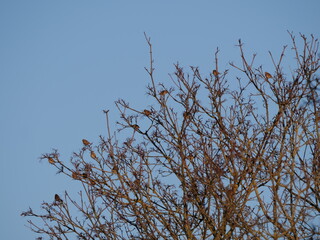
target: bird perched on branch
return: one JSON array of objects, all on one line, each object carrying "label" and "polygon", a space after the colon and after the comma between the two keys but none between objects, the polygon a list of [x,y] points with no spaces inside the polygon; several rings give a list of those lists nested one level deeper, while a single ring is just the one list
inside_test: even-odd
[{"label": "bird perched on branch", "polygon": [[82,139],[83,144],[86,146],[90,145],[91,143],[85,139]]},{"label": "bird perched on branch", "polygon": [[90,155],[92,159],[97,159],[97,157],[94,151],[91,151]]},{"label": "bird perched on branch", "polygon": [[62,203],[63,201],[58,194],[55,194],[54,199],[55,197],[55,202]]},{"label": "bird perched on branch", "polygon": [[265,76],[267,79],[272,78],[272,75],[270,73],[266,72],[265,71]]}]

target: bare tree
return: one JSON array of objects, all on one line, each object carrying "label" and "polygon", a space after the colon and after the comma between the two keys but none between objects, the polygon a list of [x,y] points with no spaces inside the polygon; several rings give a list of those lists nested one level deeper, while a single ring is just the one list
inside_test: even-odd
[{"label": "bare tree", "polygon": [[[295,38],[292,34],[292,48],[297,65],[294,71],[285,72],[283,64],[286,46],[277,60],[270,52],[273,68],[267,70],[255,64],[255,55],[250,59],[245,56],[243,45],[239,39],[241,65],[229,64],[239,77],[228,79],[228,70],[219,69],[217,49],[215,56],[215,69],[205,77],[197,67],[191,67],[189,75],[177,63],[170,86],[155,81],[151,41],[146,37],[150,50],[150,67],[146,69],[151,78],[147,92],[154,102],[146,108],[137,108],[122,100],[117,100],[116,105],[120,112],[119,132],[123,135],[112,134],[108,124],[108,137],[100,137],[100,143],[95,146],[84,138],[82,150],[74,155],[70,162],[62,162],[57,151],[41,156],[62,173],[79,182],[82,188],[78,196],[71,197],[67,192],[55,195],[51,201],[42,203],[43,213],[35,213],[31,208],[21,215],[34,218],[28,221],[32,230],[51,239],[138,239],[320,239],[320,154],[320,129],[319,79],[316,74],[319,69],[318,41],[312,35],[310,40],[301,34],[302,49],[298,49]],[[105,112],[108,121],[108,111]]]}]

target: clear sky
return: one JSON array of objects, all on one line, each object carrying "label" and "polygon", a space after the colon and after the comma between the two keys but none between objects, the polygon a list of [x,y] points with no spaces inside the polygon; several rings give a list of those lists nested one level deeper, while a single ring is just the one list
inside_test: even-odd
[{"label": "clear sky", "polygon": [[271,50],[278,56],[283,45],[291,43],[287,30],[297,35],[301,32],[307,35],[312,33],[319,39],[320,7],[320,0],[271,0],[267,1],[247,0],[203,0],[199,1],[179,0],[146,1],[102,0],[0,0],[0,189],[0,238],[8,240],[34,239],[36,235],[24,226],[27,219],[20,217],[20,213],[30,207],[37,209],[44,200],[53,201],[54,193],[61,193],[65,190],[79,190],[78,186],[61,175],[56,175],[56,171],[46,161],[40,162],[38,157],[56,147],[62,154],[62,158],[68,160],[73,151],[78,151],[82,147],[81,139],[86,138],[96,143],[99,135],[105,135],[106,131],[103,109],[110,109],[110,119],[113,123],[119,118],[114,105],[115,100],[123,98],[142,109],[148,105],[149,98],[145,95],[148,76],[143,68],[149,64],[148,47],[142,33],[146,32],[151,38],[154,50],[156,81],[169,82],[168,74],[174,71],[173,64],[178,62],[187,69],[191,65],[200,67],[201,72],[209,74],[213,67],[215,48],[220,47],[221,67],[226,68],[229,60],[239,60],[237,40],[241,38],[248,53],[257,52],[260,64],[271,65],[266,51]]}]

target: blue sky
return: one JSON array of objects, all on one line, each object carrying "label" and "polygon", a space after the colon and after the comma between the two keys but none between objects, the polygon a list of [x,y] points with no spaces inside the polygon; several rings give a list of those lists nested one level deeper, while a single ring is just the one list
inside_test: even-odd
[{"label": "blue sky", "polygon": [[301,32],[307,35],[312,34],[319,38],[320,4],[319,0],[301,1],[296,0],[268,1],[245,0],[203,1],[176,0],[172,1],[150,1],[73,0],[54,1],[44,0],[0,0],[0,108],[1,112],[0,125],[0,168],[2,172],[0,176],[1,193],[0,210],[0,230],[2,239],[34,239],[36,235],[25,227],[26,219],[20,217],[20,213],[30,207],[37,209],[43,201],[52,201],[55,193],[61,193],[65,190],[80,191],[80,186],[60,175],[45,162],[39,162],[39,157],[53,148],[58,148],[64,159],[68,160],[73,151],[78,151],[82,147],[81,139],[86,138],[94,142],[98,142],[98,136],[106,134],[105,121],[102,109],[110,109],[110,119],[113,123],[119,118],[114,105],[115,100],[123,98],[142,109],[149,104],[145,87],[148,83],[148,76],[143,68],[149,64],[148,47],[144,38],[144,31],[150,36],[153,44],[157,81],[169,82],[168,74],[174,71],[173,64],[178,62],[183,66],[199,66],[201,71],[208,74],[213,68],[215,48],[220,47],[221,67],[228,68],[228,61],[239,59],[238,50],[235,46],[240,37],[245,44],[245,48],[248,53],[258,52],[258,62],[267,66],[271,64],[266,51],[270,50],[278,56],[283,45],[291,43],[287,30],[292,31],[297,35]]}]

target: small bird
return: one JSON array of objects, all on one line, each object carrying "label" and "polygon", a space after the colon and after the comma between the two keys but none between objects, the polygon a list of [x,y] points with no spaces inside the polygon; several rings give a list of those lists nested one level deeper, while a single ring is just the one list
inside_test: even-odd
[{"label": "small bird", "polygon": [[90,145],[91,143],[85,139],[82,139],[83,144],[86,146]]},{"label": "small bird", "polygon": [[159,94],[159,95],[164,96],[164,95],[169,93],[168,92],[167,90],[162,90]]},{"label": "small bird", "polygon": [[218,76],[219,74],[220,73],[216,70],[212,70],[214,71],[212,72],[214,76]]},{"label": "small bird", "polygon": [[90,154],[91,158],[96,159],[97,159],[97,157],[94,151],[90,151],[92,152]]},{"label": "small bird", "polygon": [[147,116],[151,115],[151,111],[145,109],[143,112],[146,116]]},{"label": "small bird", "polygon": [[79,179],[79,175],[75,172],[72,172],[72,177],[73,179],[78,180]]},{"label": "small bird", "polygon": [[63,202],[59,195],[57,194],[56,193],[54,197],[56,202],[58,202],[62,203]]},{"label": "small bird", "polygon": [[265,76],[267,79],[272,78],[272,75],[270,73],[266,72],[265,71]]},{"label": "small bird", "polygon": [[191,117],[191,113],[186,111],[183,113],[183,117],[186,119],[187,119]]},{"label": "small bird", "polygon": [[137,131],[137,129],[138,131],[140,127],[138,126],[140,125],[135,124],[131,126],[133,127],[132,128]]},{"label": "small bird", "polygon": [[55,162],[55,161],[52,157],[48,157],[48,161],[50,164],[54,164]]}]

